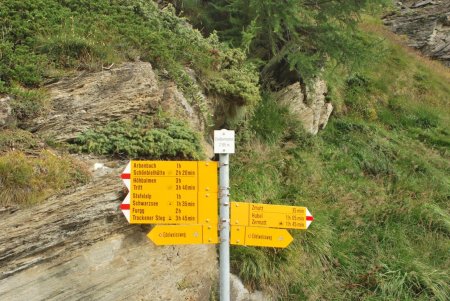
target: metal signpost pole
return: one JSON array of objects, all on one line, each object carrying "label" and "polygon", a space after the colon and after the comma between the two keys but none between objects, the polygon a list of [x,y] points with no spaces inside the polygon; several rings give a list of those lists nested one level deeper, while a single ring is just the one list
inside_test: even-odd
[{"label": "metal signpost pole", "polygon": [[219,176],[220,198],[220,274],[220,301],[230,301],[230,225],[229,187],[229,154],[220,154],[219,157],[220,171]]},{"label": "metal signpost pole", "polygon": [[235,131],[223,129],[221,130],[214,131],[214,153],[219,154],[219,164],[220,168],[219,177],[220,214],[220,221],[219,225],[220,229],[220,258],[219,262],[220,274],[220,301],[230,301],[230,210],[229,191],[230,187],[229,174],[229,154],[234,154],[235,150]]}]

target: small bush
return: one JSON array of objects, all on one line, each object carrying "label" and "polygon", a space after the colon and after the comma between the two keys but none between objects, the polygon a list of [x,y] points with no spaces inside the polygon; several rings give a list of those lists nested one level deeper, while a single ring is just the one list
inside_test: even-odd
[{"label": "small bush", "polygon": [[429,129],[437,127],[439,123],[439,117],[435,114],[424,108],[422,108],[422,109],[410,112],[410,114],[407,114],[403,120],[402,120],[405,125],[405,126],[421,128],[422,129]]},{"label": "small bush", "polygon": [[247,63],[242,66],[235,66],[223,70],[220,74],[220,76],[212,77],[209,81],[209,85],[213,92],[217,93],[225,97],[229,101],[233,102],[241,106],[245,105],[253,108],[260,100],[260,93],[258,85],[259,77],[254,66],[251,64]]},{"label": "small bush", "polygon": [[269,284],[269,280],[273,274],[273,270],[271,268],[271,263],[266,253],[263,249],[244,247],[235,247],[231,255],[231,268],[243,281],[253,289],[261,289]]},{"label": "small bush", "polygon": [[66,188],[82,183],[86,183],[89,178],[89,174],[86,168],[68,156],[65,155],[61,156],[45,150],[40,152],[38,156],[32,157],[26,155],[20,151],[16,151],[10,152],[0,157],[0,199],[2,205],[9,205],[13,204],[20,205],[29,205],[41,201],[60,190]]},{"label": "small bush", "polygon": [[45,57],[41,55],[32,52],[32,50],[26,45],[14,45],[14,43],[8,41],[0,40],[0,81],[2,81],[9,86],[14,82],[18,82],[29,87],[36,87],[42,82],[43,78]]},{"label": "small bush", "polygon": [[111,155],[121,157],[144,158],[150,158],[154,159],[163,158],[200,159],[203,153],[199,134],[190,130],[188,125],[180,121],[165,117],[157,118],[143,117],[139,117],[133,120],[128,120],[112,122],[103,127],[86,131],[73,141],[72,150],[103,155]]},{"label": "small bush", "polygon": [[368,88],[370,83],[370,81],[366,76],[359,74],[354,74],[350,76],[349,77],[346,81],[347,87],[352,88],[358,87],[361,88]]}]

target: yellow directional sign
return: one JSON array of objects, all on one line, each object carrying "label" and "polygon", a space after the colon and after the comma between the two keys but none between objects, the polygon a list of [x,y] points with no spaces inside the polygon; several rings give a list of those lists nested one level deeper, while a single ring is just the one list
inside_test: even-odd
[{"label": "yellow directional sign", "polygon": [[[218,223],[217,210],[217,195],[218,191],[217,168],[217,162],[203,161],[134,161],[130,162],[129,174],[122,174],[123,179],[129,179],[130,194],[129,199],[129,221],[133,224],[209,224],[214,225]],[[125,204],[122,210],[127,209]]]},{"label": "yellow directional sign", "polygon": [[256,246],[265,247],[285,248],[291,243],[293,239],[287,230],[283,229],[278,229],[258,227],[235,226],[231,226],[231,232],[230,243],[234,245]]},{"label": "yellow directional sign", "polygon": [[218,243],[218,231],[217,226],[209,225],[157,225],[149,232],[147,236],[157,245],[168,245],[191,244],[213,244]]},{"label": "yellow directional sign", "polygon": [[307,229],[313,218],[306,207],[290,206],[266,204],[235,202],[231,202],[231,225],[253,226],[258,227],[286,228],[291,229]]}]

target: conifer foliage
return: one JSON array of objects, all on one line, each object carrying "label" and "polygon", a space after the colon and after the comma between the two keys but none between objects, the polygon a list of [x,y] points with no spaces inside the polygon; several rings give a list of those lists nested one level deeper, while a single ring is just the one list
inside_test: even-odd
[{"label": "conifer foliage", "polygon": [[[267,0],[215,0],[207,1],[188,0],[178,3],[178,8],[189,14],[197,14],[191,20],[206,32],[218,31],[221,38],[236,46],[241,46],[255,57],[263,61],[263,76],[272,78],[279,64],[284,64],[301,79],[309,79],[318,72],[325,59],[338,63],[348,64],[353,63],[358,56],[367,53],[368,43],[356,29],[356,25],[362,12],[378,7],[386,2],[385,0],[286,0],[279,1]],[[201,5],[202,9],[197,8]]]}]

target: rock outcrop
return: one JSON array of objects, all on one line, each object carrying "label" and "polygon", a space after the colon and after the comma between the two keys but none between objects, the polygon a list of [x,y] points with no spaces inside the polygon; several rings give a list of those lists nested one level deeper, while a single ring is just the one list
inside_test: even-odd
[{"label": "rock outcrop", "polygon": [[304,127],[307,132],[314,135],[318,133],[319,129],[324,129],[332,112],[333,108],[332,104],[326,101],[327,89],[326,82],[317,78],[312,88],[303,88],[301,84],[298,82],[289,86],[282,90],[277,95],[277,100],[282,104],[288,107],[291,112],[301,121]]},{"label": "rock outcrop", "polygon": [[0,212],[0,228],[4,230],[0,236],[0,300],[182,300],[208,300],[211,288],[215,285],[217,268],[215,247],[209,245],[156,247],[146,236],[150,226],[129,225],[118,208],[123,198],[123,184],[119,176],[126,162],[104,162],[107,167],[97,168],[94,172],[94,179],[90,184],[51,198],[44,202],[31,208]]},{"label": "rock outcrop", "polygon": [[384,23],[392,29],[395,33],[408,36],[408,45],[420,50],[426,55],[438,60],[450,67],[450,1],[446,0],[434,0],[416,1],[406,0],[401,2],[396,2],[398,10],[384,17]]},{"label": "rock outcrop", "polygon": [[[93,179],[89,184],[63,192],[35,206],[22,208],[14,207],[0,209],[0,300],[209,300],[212,288],[217,286],[217,255],[215,245],[196,245],[156,247],[146,236],[152,227],[148,226],[129,225],[119,208],[127,190],[119,177],[127,162],[88,156],[76,156],[92,168]],[[204,124],[195,107],[188,102],[172,82],[158,79],[149,63],[128,63],[111,70],[84,74],[52,84],[48,88],[51,99],[51,110],[28,125],[38,135],[51,138],[57,141],[69,141],[85,130],[114,121],[139,115],[153,113],[159,109],[190,122],[193,127],[200,131],[204,131]]]},{"label": "rock outcrop", "polygon": [[44,136],[50,137],[56,141],[69,141],[85,130],[100,125],[104,125],[109,122],[155,112],[159,109],[189,122],[192,127],[199,131],[204,131],[204,121],[194,106],[189,103],[173,82],[160,80],[155,74],[150,63],[142,62],[124,64],[116,68],[95,73],[83,73],[76,77],[64,79],[48,86],[50,97],[51,109],[39,118],[35,119],[29,126],[33,130]]},{"label": "rock outcrop", "polygon": [[234,301],[270,301],[274,300],[273,298],[266,294],[260,291],[249,292],[244,286],[240,280],[236,275],[231,274],[230,276],[231,294],[231,300]]}]

